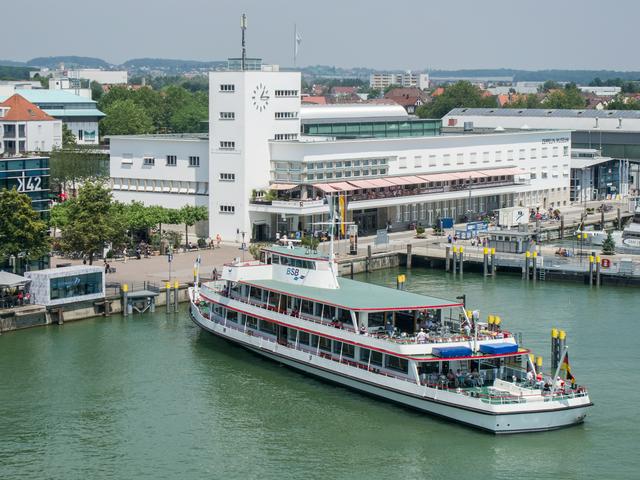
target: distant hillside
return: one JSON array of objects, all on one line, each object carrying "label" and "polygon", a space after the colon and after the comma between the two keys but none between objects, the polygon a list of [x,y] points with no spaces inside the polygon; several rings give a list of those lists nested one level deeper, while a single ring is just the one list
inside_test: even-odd
[{"label": "distant hillside", "polygon": [[541,70],[533,71],[510,69],[468,69],[463,70],[434,70],[429,72],[432,77],[459,77],[463,78],[492,77],[513,77],[515,81],[545,81],[550,80],[560,82],[574,82],[580,84],[587,84],[597,77],[603,80],[609,79],[620,78],[624,80],[636,80],[640,79],[640,72],[601,70]]},{"label": "distant hillside", "polygon": [[34,58],[26,62],[26,64],[39,67],[52,68],[57,68],[62,62],[66,67],[85,68],[109,68],[112,66],[102,59],[90,57],[70,56],[54,56],[50,57],[40,57]]}]

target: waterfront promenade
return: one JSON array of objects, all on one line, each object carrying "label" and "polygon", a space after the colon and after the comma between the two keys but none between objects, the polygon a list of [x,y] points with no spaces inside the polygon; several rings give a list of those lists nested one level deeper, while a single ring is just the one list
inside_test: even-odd
[{"label": "waterfront promenade", "polygon": [[[202,278],[210,278],[215,267],[220,272],[223,264],[231,261],[237,257],[242,258],[242,252],[236,244],[226,245],[222,244],[220,248],[194,250],[182,253],[174,253],[171,268],[171,280],[184,283],[193,281],[193,269],[194,263],[200,254],[202,260],[200,272]],[[121,259],[109,259],[109,265],[116,270],[115,273],[109,273],[106,277],[107,283],[153,282],[160,285],[169,279],[169,264],[166,255],[157,255],[144,258],[129,257],[126,262]],[[59,264],[71,264],[75,265],[82,264],[82,260],[72,260],[60,257],[52,257],[51,262],[52,266]],[[103,265],[103,260],[96,260],[93,265]],[[250,253],[246,250],[244,259],[251,259]]]}]

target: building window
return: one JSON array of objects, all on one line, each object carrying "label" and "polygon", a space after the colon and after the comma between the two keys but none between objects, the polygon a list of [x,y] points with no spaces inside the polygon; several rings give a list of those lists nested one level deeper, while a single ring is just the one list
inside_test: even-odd
[{"label": "building window", "polygon": [[457,159],[456,163],[459,165],[465,164],[464,163],[464,154],[462,153],[458,153],[457,155]]},{"label": "building window", "polygon": [[234,150],[235,148],[235,142],[233,141],[220,141],[219,144],[219,148],[222,150]]},{"label": "building window", "polygon": [[525,149],[519,149],[519,160],[524,160],[525,158]]},{"label": "building window", "polygon": [[192,167],[199,167],[200,165],[200,157],[198,156],[189,156],[189,166]]},{"label": "building window", "polygon": [[275,112],[275,119],[294,119],[298,118],[298,112]]},{"label": "building window", "polygon": [[490,161],[490,152],[483,152],[483,163],[489,163]]},{"label": "building window", "polygon": [[548,148],[546,147],[542,147],[542,158],[547,158],[548,156]]},{"label": "building window", "polygon": [[220,92],[231,93],[235,92],[235,85],[233,84],[221,84],[220,87]]},{"label": "building window", "polygon": [[235,206],[231,205],[220,205],[219,208],[219,213],[224,214],[234,214],[235,212]]},{"label": "building window", "polygon": [[220,173],[219,176],[220,181],[234,182],[235,180],[235,173]]},{"label": "building window", "polygon": [[512,150],[508,150],[507,153],[507,161],[513,161],[514,159],[514,151]]},{"label": "building window", "polygon": [[296,140],[298,136],[296,133],[283,133],[285,134],[279,133],[281,134],[275,134],[275,135],[274,139],[278,141],[287,140]]},{"label": "building window", "polygon": [[176,166],[177,164],[177,156],[175,155],[167,155],[166,158],[166,166]]},{"label": "building window", "polygon": [[495,154],[495,161],[497,162],[501,162],[502,158],[502,152],[500,151],[496,151]]},{"label": "building window", "polygon": [[569,154],[569,146],[563,146],[563,156],[568,156]]},{"label": "building window", "polygon": [[219,119],[222,120],[234,120],[235,118],[235,112],[220,112],[219,115]]},{"label": "building window", "polygon": [[275,97],[297,97],[299,94],[298,90],[275,90]]},{"label": "building window", "polygon": [[407,168],[407,166],[406,157],[398,157],[398,167],[402,169]]},{"label": "building window", "polygon": [[471,152],[470,157],[470,163],[472,164],[476,164],[477,162],[477,153],[475,152]]},{"label": "building window", "polygon": [[154,166],[155,164],[155,158],[153,157],[144,157],[143,160],[143,165],[146,166]]},{"label": "building window", "polygon": [[531,160],[532,159],[536,159],[537,157],[537,149],[535,148],[531,148],[530,153]]},{"label": "building window", "polygon": [[78,130],[77,134],[78,136],[78,140],[84,140],[83,135],[84,132],[81,128],[80,130]]},{"label": "building window", "polygon": [[554,146],[552,152],[553,157],[558,157],[558,151],[559,151],[558,147]]},{"label": "building window", "polygon": [[[414,168],[418,168],[422,167],[422,157],[420,156],[414,156]],[[377,161],[376,162],[377,164]]]}]

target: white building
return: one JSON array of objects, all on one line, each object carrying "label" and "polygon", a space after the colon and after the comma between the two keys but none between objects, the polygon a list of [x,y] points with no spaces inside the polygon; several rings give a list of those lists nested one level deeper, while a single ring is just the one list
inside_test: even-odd
[{"label": "white building", "polygon": [[[412,120],[382,104],[377,111],[344,106],[324,109],[309,106],[309,121],[324,127],[343,130],[344,135],[301,135],[301,118],[307,115],[301,105],[299,72],[255,71],[214,72],[210,74],[210,129],[208,145],[204,139],[180,139],[157,136],[113,137],[111,145],[111,172],[116,198],[126,201],[134,199],[170,207],[179,205],[178,201],[209,201],[209,236],[220,233],[225,241],[241,241],[243,231],[246,239],[266,240],[282,233],[320,229],[314,225],[328,219],[329,207],[324,197],[329,192],[344,199],[344,217],[358,225],[361,233],[371,233],[380,228],[406,228],[411,224],[431,225],[440,217],[464,218],[512,205],[551,207],[567,205],[569,199],[570,131],[529,131],[442,135],[432,130],[427,134],[422,120]],[[178,157],[185,163],[171,168],[166,166],[168,156],[182,144],[186,148]],[[200,155],[201,167],[188,167],[188,156]],[[426,133],[417,136],[412,121]],[[202,167],[207,163],[208,177]]]},{"label": "white building", "polygon": [[621,93],[621,87],[613,86],[577,86],[581,91],[585,93],[590,93],[599,96],[609,96],[613,97]]},{"label": "white building", "polygon": [[18,94],[15,94],[0,104],[0,154],[17,155],[29,152],[49,152],[55,148],[62,147],[62,122],[50,116]]},{"label": "white building", "polygon": [[78,69],[76,70],[68,70],[66,76],[70,78],[77,78],[91,81],[95,81],[101,84],[118,85],[126,85],[128,82],[128,72],[125,70],[113,70],[91,69]]},{"label": "white building", "polygon": [[370,75],[370,87],[373,88],[382,90],[392,85],[397,85],[403,87],[417,87],[423,90],[429,88],[429,74],[419,73],[408,71],[403,73],[376,73]]},{"label": "white building", "polygon": [[[26,89],[14,91],[29,101],[36,105],[49,115],[62,121],[72,132],[76,138],[78,144],[98,145],[99,141],[98,123],[106,115],[97,109],[97,103],[89,98],[76,95],[71,91],[40,89]],[[0,97],[0,101],[5,99]]]},{"label": "white building", "polygon": [[[209,206],[209,143],[207,134],[176,134],[174,135],[148,135],[114,136],[108,137],[110,141],[110,173],[114,199],[124,202],[139,201],[147,205],[159,205],[171,208],[180,208],[186,205],[197,206]],[[196,233],[203,238],[208,236],[207,225],[196,225]]]}]

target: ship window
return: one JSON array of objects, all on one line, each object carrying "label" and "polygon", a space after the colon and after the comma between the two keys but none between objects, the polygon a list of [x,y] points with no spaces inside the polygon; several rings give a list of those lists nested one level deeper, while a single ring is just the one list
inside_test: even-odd
[{"label": "ship window", "polygon": [[272,263],[275,264],[280,264],[280,256],[278,255],[273,255],[272,258]]},{"label": "ship window", "polygon": [[308,333],[300,331],[299,334],[299,343],[302,344],[308,345],[309,343],[310,337]]},{"label": "ship window", "polygon": [[342,351],[342,355],[343,357],[354,358],[355,353],[355,349],[354,345],[345,343],[343,345]]},{"label": "ship window", "polygon": [[382,363],[383,357],[382,353],[376,351],[372,351],[371,356],[371,364],[382,366]]},{"label": "ship window", "polygon": [[331,351],[331,339],[324,337],[319,337],[320,339],[319,344],[320,342],[320,350],[323,350],[329,352]]},{"label": "ship window", "polygon": [[347,323],[351,323],[351,319],[350,310],[340,309],[338,311],[338,319],[342,322]]},{"label": "ship window", "polygon": [[257,320],[255,317],[251,317],[247,316],[246,323],[246,327],[249,328],[253,329],[257,329]]},{"label": "ship window", "polygon": [[313,302],[308,300],[303,300],[302,302],[301,309],[302,313],[308,314],[311,315],[313,314]]},{"label": "ship window", "polygon": [[385,363],[387,368],[394,370],[399,371],[406,374],[408,371],[408,361],[405,359],[396,357],[391,355],[387,355]]},{"label": "ship window", "polygon": [[285,265],[289,265],[289,257],[283,256],[281,257],[280,258],[280,264]]},{"label": "ship window", "polygon": [[334,319],[335,317],[335,307],[326,305],[324,307],[323,319]]},{"label": "ship window", "polygon": [[228,309],[227,312],[227,318],[226,316],[227,321],[234,322],[232,323],[237,323],[238,319],[238,312]]},{"label": "ship window", "polygon": [[267,321],[261,320],[259,329],[263,332],[273,334],[275,334],[276,329],[276,325],[272,323]]}]

